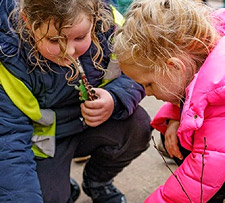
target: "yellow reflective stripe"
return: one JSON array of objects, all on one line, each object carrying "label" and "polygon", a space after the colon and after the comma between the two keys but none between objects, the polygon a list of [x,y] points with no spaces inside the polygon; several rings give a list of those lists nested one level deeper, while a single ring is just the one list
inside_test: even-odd
[{"label": "yellow reflective stripe", "polygon": [[[27,116],[32,120],[34,121],[33,124],[34,130],[33,135],[40,137],[39,142],[35,143],[33,143],[32,149],[35,155],[39,157],[46,158],[50,156],[52,157],[54,156],[55,148],[55,143],[54,139],[47,140],[41,139],[46,136],[54,138],[53,137],[55,136],[56,124],[56,116],[54,116],[54,122],[49,126],[44,126],[34,122],[40,120],[42,117],[39,105],[37,100],[33,95],[31,91],[25,86],[23,82],[22,82],[8,71],[0,61],[0,83],[7,94],[11,100],[17,107],[19,109]],[[43,143],[41,143],[41,140],[43,140]]]},{"label": "yellow reflective stripe", "polygon": [[40,150],[37,146],[33,144],[32,146],[32,150],[35,156],[38,157],[44,158],[48,158],[49,156],[42,152]]},{"label": "yellow reflective stripe", "polygon": [[103,79],[102,82],[98,87],[101,88],[103,87],[112,81],[114,79],[107,80],[109,79]]},{"label": "yellow reflective stripe", "polygon": [[[114,19],[114,22],[119,25],[122,26],[125,21],[125,20],[122,14],[112,5],[109,6],[111,7]],[[97,87],[103,87],[109,83],[114,79],[116,79],[114,78],[112,79],[103,79],[101,84]],[[117,59],[115,54],[113,52],[110,56],[111,61],[112,60],[116,60]]]},{"label": "yellow reflective stripe", "polygon": [[[52,142],[54,140],[48,138],[52,137],[55,137],[56,125],[56,115],[54,115],[54,123],[49,126],[44,126],[37,123],[33,123],[34,129],[33,135],[37,136],[41,139],[37,140],[37,142],[33,142],[32,149],[36,157],[40,157],[44,158],[53,157],[55,153],[55,142],[56,141]],[[47,138],[49,139],[45,139],[45,137],[49,137]]]},{"label": "yellow reflective stripe", "polygon": [[22,82],[14,76],[4,67],[2,63],[0,63],[0,83],[3,87],[5,91],[15,105],[26,115],[34,121],[38,121],[41,117],[40,108],[38,103],[36,99],[31,92],[24,84],[23,82]]},{"label": "yellow reflective stripe", "polygon": [[55,136],[56,124],[56,116],[54,112],[54,121],[51,125],[47,126],[44,126],[38,123],[33,122],[35,123],[33,123],[34,129],[34,130],[33,134],[37,136]]},{"label": "yellow reflective stripe", "polygon": [[[125,19],[121,13],[112,5],[109,6],[111,7],[114,19],[114,22],[119,25],[122,26],[125,21]],[[111,54],[111,59],[117,60],[116,59],[116,57],[114,53]]]},{"label": "yellow reflective stripe", "polygon": [[116,60],[117,58],[115,54],[113,52],[110,56],[110,57],[112,60]]},{"label": "yellow reflective stripe", "polygon": [[122,26],[124,24],[125,20],[122,14],[112,5],[109,6],[111,7],[114,19],[114,22],[119,25]]}]

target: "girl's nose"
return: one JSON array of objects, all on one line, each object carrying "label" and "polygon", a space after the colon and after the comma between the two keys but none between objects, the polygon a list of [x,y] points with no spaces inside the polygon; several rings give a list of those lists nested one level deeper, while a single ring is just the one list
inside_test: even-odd
[{"label": "girl's nose", "polygon": [[75,46],[73,43],[68,43],[67,47],[67,51],[66,51],[68,55],[73,56],[74,55],[76,51]]}]

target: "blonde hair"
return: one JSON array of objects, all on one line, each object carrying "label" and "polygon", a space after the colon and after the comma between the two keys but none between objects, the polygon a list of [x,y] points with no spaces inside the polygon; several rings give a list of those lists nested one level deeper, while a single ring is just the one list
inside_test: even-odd
[{"label": "blonde hair", "polygon": [[200,67],[213,47],[214,47],[220,36],[219,35],[213,25],[210,14],[211,14],[211,9],[205,5],[189,0],[135,0],[131,6],[125,17],[126,20],[122,28],[117,31],[115,39],[114,50],[120,63],[125,64],[134,63],[147,69],[156,72],[164,74],[169,74],[169,70],[166,63],[169,58],[174,57],[180,58],[186,66],[191,68],[194,74]]},{"label": "blonde hair", "polygon": [[[78,74],[79,74],[77,62],[71,57],[67,56],[66,52],[67,42],[67,36],[62,34],[62,29],[67,27],[76,22],[80,20],[80,14],[82,13],[88,16],[93,23],[93,27],[91,33],[92,41],[97,48],[97,52],[92,59],[94,64],[96,68],[104,71],[100,64],[103,58],[103,50],[101,46],[98,38],[96,35],[96,29],[101,32],[107,32],[113,24],[113,19],[112,15],[108,9],[106,9],[106,5],[100,0],[56,0],[15,0],[17,4],[16,8],[11,16],[19,18],[16,27],[16,29],[19,34],[21,39],[27,42],[31,45],[32,49],[30,52],[30,59],[35,58],[34,68],[38,66],[43,71],[45,71],[42,66],[43,61],[50,70],[51,68],[48,64],[47,60],[42,60],[37,48],[37,43],[40,41],[35,41],[34,35],[34,31],[39,28],[42,24],[47,22],[49,26],[51,20],[53,20],[55,28],[58,32],[60,37],[59,42],[60,49],[64,57],[72,61],[72,65],[68,65],[68,71],[65,76],[68,82],[69,83],[77,78]],[[24,13],[30,26],[30,29],[27,29],[27,25],[21,15],[17,15],[23,12]],[[34,60],[30,60],[31,62]]]}]

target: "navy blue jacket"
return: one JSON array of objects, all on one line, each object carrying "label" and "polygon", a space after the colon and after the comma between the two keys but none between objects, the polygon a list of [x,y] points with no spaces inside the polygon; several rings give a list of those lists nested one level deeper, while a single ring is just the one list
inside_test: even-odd
[{"label": "navy blue jacket", "polygon": [[[12,26],[12,22],[8,23],[8,17],[14,5],[12,0],[0,0],[0,60],[8,70],[25,84],[37,99],[41,109],[53,109],[56,113],[56,138],[70,136],[74,136],[79,132],[83,131],[84,127],[80,119],[81,115],[79,93],[73,86],[68,86],[65,76],[65,69],[49,61],[50,66],[55,71],[50,71],[46,68],[45,74],[37,66],[34,70],[28,59],[30,48],[28,44],[20,43],[19,37],[9,29],[9,25]],[[40,186],[36,171],[36,164],[34,160],[34,155],[31,149],[32,144],[31,139],[33,132],[33,128],[32,121],[19,109],[14,105],[0,84],[0,202],[9,203],[9,202],[24,203],[28,202],[43,203]],[[112,117],[115,119],[125,119],[132,114],[140,101],[144,96],[144,91],[142,87],[124,75],[103,87],[110,92],[113,97],[115,104],[114,111]],[[90,83],[95,87],[101,84],[102,71],[96,70],[91,59],[91,53],[95,52],[95,47],[92,43],[87,52],[79,58],[83,65],[85,72]],[[113,30],[112,28],[108,33],[103,34],[98,32],[98,36],[102,44],[104,51],[104,58],[101,66],[106,68],[109,62],[109,55],[110,51],[107,45],[107,39]],[[78,79],[73,83],[78,84]]]},{"label": "navy blue jacket", "polygon": [[[51,109],[55,111],[57,116],[57,137],[72,135],[83,130],[83,125],[79,118],[81,117],[80,106],[80,102],[77,89],[76,91],[73,86],[68,86],[67,82],[65,79],[65,71],[67,68],[63,69],[56,64],[51,62],[48,62],[54,71],[48,71],[47,66],[45,74],[37,67],[33,70],[32,64],[29,67],[29,48],[26,44],[19,48],[19,40],[18,36],[9,30],[7,21],[8,15],[12,7],[10,1],[1,0],[0,9],[0,59],[7,69],[24,83],[36,97],[42,109]],[[103,88],[110,92],[113,97],[115,104],[115,108],[112,117],[116,119],[124,119],[131,115],[140,101],[144,96],[144,91],[142,87],[124,75],[116,79]],[[101,84],[102,71],[96,70],[91,59],[91,53],[95,52],[96,47],[92,43],[87,52],[79,58],[82,64],[89,82],[95,87]],[[104,52],[104,58],[102,64],[106,69],[109,62],[109,57],[110,51],[107,44],[107,39],[113,30],[112,28],[108,33],[103,34],[98,31],[98,38],[100,39]],[[11,102],[7,103],[1,100],[0,102],[0,106],[5,106],[10,109],[15,108]],[[0,97],[6,97],[4,91],[1,91]],[[5,116],[0,114],[0,123]],[[14,116],[17,117],[27,117],[20,114]],[[74,82],[78,85],[78,79]],[[9,122],[8,126],[14,122]],[[1,126],[0,128],[0,134],[2,131]]]}]

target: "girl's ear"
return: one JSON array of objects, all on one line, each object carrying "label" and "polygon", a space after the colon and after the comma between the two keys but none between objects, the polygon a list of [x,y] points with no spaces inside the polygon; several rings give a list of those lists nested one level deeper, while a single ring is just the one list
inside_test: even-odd
[{"label": "girl's ear", "polygon": [[183,62],[179,58],[175,57],[170,57],[172,58],[169,58],[166,62],[169,67],[174,68],[177,70],[181,70],[182,72],[187,70],[186,69],[186,68]]},{"label": "girl's ear", "polygon": [[23,19],[26,24],[26,26],[29,30],[30,29],[30,25],[27,18],[26,14],[23,12],[21,12],[21,15]]}]

